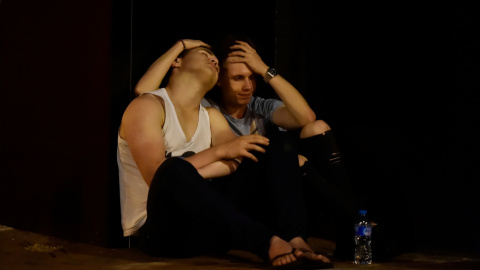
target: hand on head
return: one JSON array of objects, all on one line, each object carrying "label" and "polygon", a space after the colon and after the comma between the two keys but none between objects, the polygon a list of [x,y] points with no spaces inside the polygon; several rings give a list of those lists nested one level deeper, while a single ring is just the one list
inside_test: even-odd
[{"label": "hand on head", "polygon": [[241,41],[237,41],[237,43],[229,48],[233,51],[228,54],[227,62],[236,63],[243,63],[247,64],[250,69],[254,72],[258,74],[263,75],[267,71],[268,67],[263,61],[254,48],[253,48],[246,42]]},{"label": "hand on head", "polygon": [[200,46],[210,48],[211,46],[207,44],[200,40],[185,39],[181,39],[180,42],[182,42],[184,46],[184,49],[188,50],[193,48],[200,47]]}]

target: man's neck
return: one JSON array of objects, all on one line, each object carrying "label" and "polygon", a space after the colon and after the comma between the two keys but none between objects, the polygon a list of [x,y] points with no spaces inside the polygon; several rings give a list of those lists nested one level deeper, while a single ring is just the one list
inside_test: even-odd
[{"label": "man's neck", "polygon": [[170,83],[165,87],[170,98],[175,106],[180,106],[184,110],[198,110],[201,101],[207,91],[203,85],[199,83],[184,81],[180,80],[176,80],[176,83]]}]

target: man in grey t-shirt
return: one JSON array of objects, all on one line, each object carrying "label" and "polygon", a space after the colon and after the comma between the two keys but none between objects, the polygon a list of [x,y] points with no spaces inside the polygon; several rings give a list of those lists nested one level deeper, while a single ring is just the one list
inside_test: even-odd
[{"label": "man in grey t-shirt", "polygon": [[[281,130],[299,130],[299,163],[303,176],[303,180],[306,187],[306,201],[313,206],[314,211],[327,211],[329,216],[336,220],[336,224],[352,224],[358,210],[344,165],[332,131],[329,125],[324,120],[316,120],[316,115],[299,91],[272,68],[265,64],[254,48],[253,44],[246,38],[226,37],[215,49],[220,62],[220,75],[216,86],[201,103],[205,106],[213,106],[222,112],[226,118],[232,130],[239,136],[257,133],[268,137],[274,135],[267,133],[268,127],[277,127]],[[280,99],[266,99],[254,96],[256,89],[258,76],[262,76],[264,81],[270,85]],[[342,231],[336,233],[348,237],[350,243],[354,236],[344,232],[351,229],[340,226],[336,226]],[[334,206],[329,209],[325,209],[325,202]]]}]

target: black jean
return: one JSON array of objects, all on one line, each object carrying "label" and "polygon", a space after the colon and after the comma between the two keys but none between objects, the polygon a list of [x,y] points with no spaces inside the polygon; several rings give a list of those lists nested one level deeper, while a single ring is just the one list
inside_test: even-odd
[{"label": "black jean", "polygon": [[202,178],[191,164],[179,158],[169,158],[158,168],[150,187],[147,204],[147,219],[140,231],[141,246],[149,253],[157,256],[176,257],[186,257],[205,254],[222,253],[232,249],[238,249],[250,251],[264,259],[268,258],[269,243],[274,234],[288,241],[297,236],[305,237],[306,230],[306,213],[303,200],[301,182],[299,178],[297,157],[287,134],[280,133],[271,137],[270,143],[265,154],[256,153],[259,163],[244,159],[237,171],[230,176],[208,181]]}]

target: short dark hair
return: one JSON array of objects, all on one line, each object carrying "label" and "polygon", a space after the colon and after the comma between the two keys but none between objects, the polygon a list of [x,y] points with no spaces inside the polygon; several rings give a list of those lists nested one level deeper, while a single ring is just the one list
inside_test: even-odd
[{"label": "short dark hair", "polygon": [[251,39],[244,35],[228,34],[214,45],[213,49],[219,61],[219,63],[221,66],[228,57],[228,54],[233,51],[230,47],[236,44],[238,40],[239,41],[242,41],[248,43],[251,47],[255,49],[255,47]]}]

